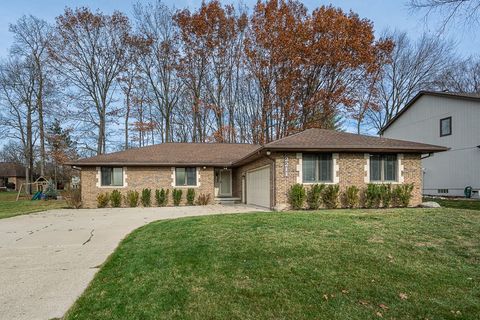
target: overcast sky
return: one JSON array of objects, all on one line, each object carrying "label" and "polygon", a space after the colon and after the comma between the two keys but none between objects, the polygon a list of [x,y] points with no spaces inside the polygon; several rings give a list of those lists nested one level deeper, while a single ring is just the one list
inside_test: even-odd
[{"label": "overcast sky", "polygon": [[[352,10],[357,13],[363,18],[367,18],[373,21],[376,32],[380,33],[387,28],[407,31],[414,38],[425,31],[435,34],[438,29],[438,17],[432,16],[426,23],[421,13],[412,14],[406,6],[406,0],[340,0],[322,1],[306,0],[302,2],[311,10],[323,4],[331,4],[347,11]],[[109,13],[116,9],[130,15],[132,11],[132,4],[138,0],[77,0],[73,1],[61,0],[3,0],[0,11],[0,57],[5,57],[12,40],[8,27],[10,23],[14,23],[22,15],[31,14],[53,23],[56,16],[60,15],[65,7],[87,6],[93,9],[99,9],[105,13]],[[480,36],[476,35],[473,28],[460,28],[453,24],[440,36],[452,40],[456,43],[459,54],[466,56],[480,54]],[[173,0],[163,0],[166,5],[173,5],[177,8],[196,8],[201,1]],[[243,0],[243,3],[252,8],[257,0]],[[239,3],[234,0],[227,3]]]}]

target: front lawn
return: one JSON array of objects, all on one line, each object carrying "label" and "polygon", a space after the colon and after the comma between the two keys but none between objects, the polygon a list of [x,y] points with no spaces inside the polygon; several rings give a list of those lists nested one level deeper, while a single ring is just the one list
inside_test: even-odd
[{"label": "front lawn", "polygon": [[25,214],[42,211],[53,209],[65,208],[67,206],[65,201],[53,200],[46,201],[42,200],[35,200],[35,201],[24,199],[19,199],[19,201],[14,201],[16,200],[17,192],[0,192],[0,219]]},{"label": "front lawn", "polygon": [[480,211],[446,209],[393,209],[376,211],[358,210],[344,210],[312,212],[243,214],[189,218],[152,223],[135,231],[125,239],[100,270],[86,291],[66,315],[66,319],[381,319],[477,319],[480,312]]},{"label": "front lawn", "polygon": [[438,198],[424,197],[423,201],[433,201],[439,203],[442,207],[455,208],[461,209],[480,210],[480,200],[476,199],[442,199]]}]

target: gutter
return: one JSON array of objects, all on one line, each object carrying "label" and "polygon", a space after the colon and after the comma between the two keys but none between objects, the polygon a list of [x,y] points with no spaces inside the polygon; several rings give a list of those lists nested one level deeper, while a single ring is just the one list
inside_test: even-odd
[{"label": "gutter", "polygon": [[131,162],[91,162],[87,163],[73,162],[64,164],[74,167],[80,167],[103,166],[136,166],[153,167],[157,166],[166,167],[177,166],[181,165],[186,166],[199,166],[204,167],[202,166],[227,167],[231,167],[233,163],[183,163],[179,162],[173,163],[155,163],[151,162],[147,163]]}]

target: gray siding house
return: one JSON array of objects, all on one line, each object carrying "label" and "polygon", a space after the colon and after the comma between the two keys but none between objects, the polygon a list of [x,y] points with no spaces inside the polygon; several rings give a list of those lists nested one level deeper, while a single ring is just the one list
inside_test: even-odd
[{"label": "gray siding house", "polygon": [[[449,148],[447,152],[438,153],[429,156],[425,155],[422,161],[423,175],[423,194],[428,195],[451,196],[463,196],[465,187],[470,186],[475,190],[480,190],[480,95],[460,93],[421,91],[390,121],[386,125],[379,133],[384,137],[445,146]],[[478,197],[478,192],[473,195]]]}]

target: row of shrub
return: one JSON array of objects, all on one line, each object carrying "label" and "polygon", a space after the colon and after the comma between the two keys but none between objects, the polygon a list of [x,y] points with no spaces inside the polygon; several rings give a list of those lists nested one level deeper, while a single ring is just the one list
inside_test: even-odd
[{"label": "row of shrub", "polygon": [[412,197],[413,184],[407,184],[397,185],[393,187],[391,184],[368,184],[366,188],[362,190],[355,186],[349,186],[341,193],[339,185],[331,185],[317,184],[313,185],[307,191],[302,184],[294,184],[289,191],[289,203],[293,209],[301,209],[305,207],[305,201],[308,209],[316,210],[322,206],[329,209],[337,208],[340,204],[345,208],[350,208],[361,207],[370,208],[407,207]]},{"label": "row of shrub", "polygon": [[[110,193],[107,192],[98,194],[97,199],[97,208],[104,208],[109,205],[112,207],[122,207],[122,202],[129,207],[136,207],[140,204],[144,207],[152,207],[152,190],[147,188],[140,192],[133,190],[128,190],[124,196],[119,190],[114,190]],[[207,205],[210,201],[210,194],[199,194],[195,202],[195,189],[189,188],[186,193],[186,205]],[[154,193],[154,197],[155,205],[159,207],[163,207],[168,205],[170,190],[161,188],[160,190],[156,189]],[[182,201],[183,191],[182,189],[173,189],[171,193],[172,197],[173,206],[179,206]]]}]

